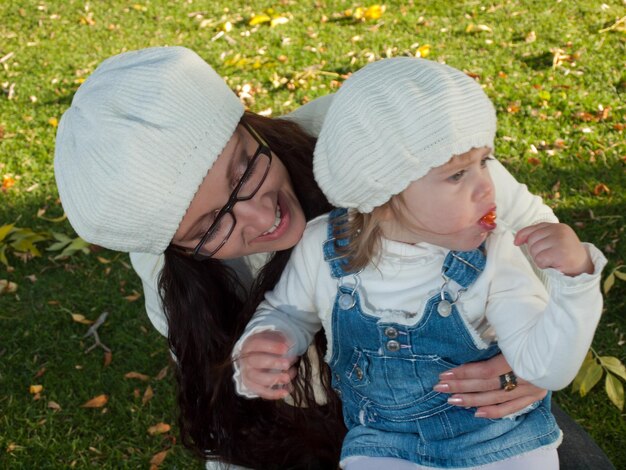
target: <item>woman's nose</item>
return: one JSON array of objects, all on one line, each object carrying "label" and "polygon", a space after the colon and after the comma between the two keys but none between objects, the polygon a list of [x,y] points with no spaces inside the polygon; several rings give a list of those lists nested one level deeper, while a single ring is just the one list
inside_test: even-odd
[{"label": "woman's nose", "polygon": [[258,193],[252,199],[244,201],[240,201],[235,204],[233,208],[233,212],[237,221],[237,224],[242,231],[250,230],[254,230],[256,236],[272,227],[275,221],[275,207],[271,202],[270,198],[264,197]]}]

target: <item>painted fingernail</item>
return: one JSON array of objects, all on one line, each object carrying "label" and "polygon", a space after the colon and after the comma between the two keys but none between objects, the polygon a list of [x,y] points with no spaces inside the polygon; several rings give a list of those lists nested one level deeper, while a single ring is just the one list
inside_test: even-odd
[{"label": "painted fingernail", "polygon": [[451,371],[447,371],[440,374],[439,377],[443,379],[444,378],[449,378],[454,377],[454,373]]},{"label": "painted fingernail", "polygon": [[435,391],[440,392],[447,392],[451,389],[450,388],[449,384],[445,383],[437,383],[433,388]]},{"label": "painted fingernail", "polygon": [[483,418],[487,416],[488,415],[484,412],[482,411],[478,411],[473,415],[478,418]]},{"label": "painted fingernail", "polygon": [[451,397],[446,401],[450,404],[455,405],[459,405],[463,404],[463,399],[461,398],[455,397]]}]

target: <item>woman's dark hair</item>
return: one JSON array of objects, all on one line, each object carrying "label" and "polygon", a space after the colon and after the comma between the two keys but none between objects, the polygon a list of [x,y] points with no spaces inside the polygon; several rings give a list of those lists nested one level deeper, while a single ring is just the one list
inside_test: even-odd
[{"label": "woman's dark hair", "polygon": [[[300,469],[337,468],[341,443],[345,430],[341,417],[339,400],[331,389],[328,369],[323,362],[326,345],[323,331],[316,336],[319,369],[327,401],[325,405],[316,405],[311,383],[312,365],[306,355],[301,360],[298,379],[295,383],[294,400],[300,406],[291,406],[284,402],[242,398],[235,393],[230,353],[265,292],[273,288],[287,263],[291,249],[275,253],[261,271],[249,292],[242,284],[233,270],[220,260],[195,261],[170,248],[165,253],[165,262],[159,284],[169,329],[169,344],[177,363],[179,421],[182,443],[203,458],[217,458],[222,461],[252,468]],[[312,158],[315,139],[303,132],[297,124],[284,120],[266,118],[246,112],[243,119],[262,135],[286,167],[307,220],[330,210],[329,204],[313,178]]]}]

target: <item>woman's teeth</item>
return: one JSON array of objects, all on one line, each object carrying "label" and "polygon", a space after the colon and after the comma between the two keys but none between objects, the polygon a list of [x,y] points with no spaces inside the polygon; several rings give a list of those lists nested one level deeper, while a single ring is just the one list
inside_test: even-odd
[{"label": "woman's teeth", "polygon": [[263,233],[263,235],[265,235],[273,233],[281,222],[281,212],[279,204],[278,206],[277,204],[275,216],[275,221],[273,225],[270,229]]}]

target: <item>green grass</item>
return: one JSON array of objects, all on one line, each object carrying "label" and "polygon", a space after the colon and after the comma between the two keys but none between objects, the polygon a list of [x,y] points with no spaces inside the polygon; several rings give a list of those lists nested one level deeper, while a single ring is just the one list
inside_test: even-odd
[{"label": "green grass", "polygon": [[[626,34],[618,28],[603,32],[626,14],[623,1],[518,1],[387,2],[382,18],[359,23],[343,16],[344,9],[372,4],[324,1],[241,2],[140,0],[108,2],[3,0],[0,5],[0,175],[15,178],[17,184],[0,194],[0,226],[11,223],[40,232],[61,232],[74,237],[68,222],[52,223],[36,216],[44,208],[46,218],[62,215],[52,170],[55,128],[50,119],[59,119],[80,83],[102,60],[121,51],[157,45],[183,45],[194,49],[226,77],[233,90],[250,84],[254,98],[246,103],[253,111],[271,110],[275,116],[336,89],[345,76],[375,58],[414,54],[419,46],[430,45],[429,59],[441,60],[477,76],[498,108],[499,126],[496,153],[515,175],[549,203],[563,220],[574,225],[582,238],[604,249],[611,269],[625,263],[624,215],[626,211],[625,139]],[[19,284],[16,293],[0,295],[0,468],[148,468],[151,456],[171,447],[162,468],[200,467],[176,441],[173,380],[171,372],[161,381],[154,377],[169,363],[166,343],[151,327],[143,310],[143,299],[131,302],[124,298],[141,288],[125,256],[103,250],[56,261],[50,251],[26,262],[8,250],[10,269],[0,264],[0,277]],[[601,383],[583,399],[568,389],[555,394],[557,401],[586,428],[618,467],[626,460],[626,424],[624,413],[609,403]],[[606,298],[606,310],[592,346],[601,354],[626,359],[624,340],[626,283],[619,281]],[[73,321],[69,313],[81,313],[93,321],[105,310],[110,314],[99,331],[102,341],[113,350],[112,364],[104,367],[101,349],[84,354],[92,339],[83,337],[88,327]],[[269,8],[289,19],[286,24],[249,26],[250,17]],[[100,393],[110,396],[105,408],[87,409],[79,406]],[[147,428],[159,422],[173,424],[171,433],[149,436]],[[148,382],[123,378],[130,370],[150,375]],[[226,20],[233,24],[228,39],[215,37]],[[44,387],[37,401],[28,391],[36,383]],[[150,384],[155,396],[142,405],[142,395]],[[57,402],[61,410],[49,408],[49,401]]]}]

